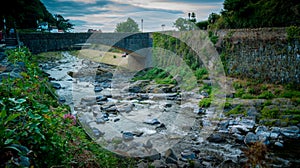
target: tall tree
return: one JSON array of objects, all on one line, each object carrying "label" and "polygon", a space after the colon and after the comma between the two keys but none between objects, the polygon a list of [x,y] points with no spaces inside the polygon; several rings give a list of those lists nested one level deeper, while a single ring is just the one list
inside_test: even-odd
[{"label": "tall tree", "polygon": [[4,4],[0,5],[0,27],[3,28],[3,20],[5,17],[7,28],[14,27],[21,29],[34,28],[38,27],[37,26],[37,22],[35,21],[40,20],[45,21],[51,23],[55,23],[55,20],[52,14],[45,8],[44,4],[39,1],[41,0],[9,0]]},{"label": "tall tree", "polygon": [[121,22],[116,25],[115,32],[140,32],[138,24],[131,18],[129,16],[128,18],[125,22]]},{"label": "tall tree", "polygon": [[64,19],[64,17],[58,14],[53,15],[55,16],[56,20],[56,24],[57,28],[66,32],[67,31],[71,29],[73,29],[74,24],[71,24],[69,21],[69,19]]},{"label": "tall tree", "polygon": [[187,19],[182,18],[178,18],[173,24],[179,31],[185,31],[194,30],[198,27],[195,25],[196,24]]}]

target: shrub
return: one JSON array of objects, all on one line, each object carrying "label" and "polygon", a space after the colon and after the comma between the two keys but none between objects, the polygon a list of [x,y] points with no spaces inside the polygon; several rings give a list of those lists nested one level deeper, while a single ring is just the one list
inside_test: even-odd
[{"label": "shrub", "polygon": [[237,88],[235,95],[233,96],[238,97],[242,97],[243,94],[245,94],[245,90],[242,88],[238,89]]},{"label": "shrub", "polygon": [[261,93],[258,97],[258,98],[263,99],[271,99],[275,97],[273,93],[269,91],[265,91]]},{"label": "shrub", "polygon": [[208,73],[207,69],[203,68],[199,68],[195,71],[195,75],[198,80],[201,79],[203,79],[204,75],[208,74]]},{"label": "shrub", "polygon": [[242,95],[242,99],[252,99],[256,98],[256,97],[248,93]]},{"label": "shrub", "polygon": [[245,111],[242,110],[242,106],[240,105],[239,105],[235,107],[226,113],[227,116],[231,115],[234,114],[232,115],[239,114],[245,114]]},{"label": "shrub", "polygon": [[265,106],[261,111],[262,117],[265,118],[274,119],[278,118],[279,112],[279,111],[278,107],[273,107]]},{"label": "shrub", "polygon": [[237,81],[233,82],[233,86],[235,90],[243,88],[243,85],[239,82],[235,82]]},{"label": "shrub", "polygon": [[249,146],[248,147],[248,148],[244,150],[245,156],[247,157],[247,161],[245,167],[266,167],[266,164],[268,152],[267,146],[261,142],[255,142],[255,143]]}]

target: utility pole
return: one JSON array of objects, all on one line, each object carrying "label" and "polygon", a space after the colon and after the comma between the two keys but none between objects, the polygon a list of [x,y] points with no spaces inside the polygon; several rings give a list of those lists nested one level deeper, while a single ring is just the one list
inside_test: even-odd
[{"label": "utility pole", "polygon": [[141,30],[143,33],[143,19],[141,19]]}]

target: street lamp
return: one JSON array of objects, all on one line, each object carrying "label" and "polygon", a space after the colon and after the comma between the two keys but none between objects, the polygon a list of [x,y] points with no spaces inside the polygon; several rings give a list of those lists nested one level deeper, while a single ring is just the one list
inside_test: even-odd
[{"label": "street lamp", "polygon": [[3,20],[4,26],[4,31],[3,38],[5,41],[6,35],[6,20],[4,16]]},{"label": "street lamp", "polygon": [[162,24],[161,27],[162,27],[162,31],[164,31],[165,24]]},{"label": "street lamp", "polygon": [[141,29],[143,33],[143,19],[141,19]]}]

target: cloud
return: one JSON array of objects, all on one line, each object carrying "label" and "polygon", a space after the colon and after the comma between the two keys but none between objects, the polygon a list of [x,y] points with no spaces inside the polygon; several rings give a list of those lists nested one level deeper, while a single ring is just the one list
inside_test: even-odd
[{"label": "cloud", "polygon": [[90,4],[94,4],[98,1],[94,0],[57,0],[57,2],[75,2],[76,3],[77,2]]},{"label": "cloud", "polygon": [[187,12],[195,12],[198,21],[205,20],[208,18],[209,14],[213,12],[216,13],[220,12],[223,2],[222,0],[149,0],[145,1],[135,0],[61,0],[41,0],[49,11],[53,14],[61,14],[64,18],[69,19],[71,23],[75,24],[75,31],[86,31],[90,28],[96,29],[100,29],[105,32],[110,32],[114,31],[116,24],[125,21],[129,16],[133,19],[141,26],[141,19],[144,19],[143,25],[144,31],[161,31],[161,24],[165,24],[165,30],[174,29],[172,26],[176,19],[180,17],[187,17]]}]

